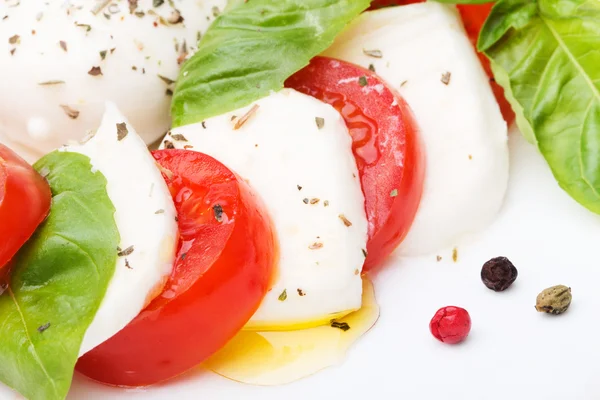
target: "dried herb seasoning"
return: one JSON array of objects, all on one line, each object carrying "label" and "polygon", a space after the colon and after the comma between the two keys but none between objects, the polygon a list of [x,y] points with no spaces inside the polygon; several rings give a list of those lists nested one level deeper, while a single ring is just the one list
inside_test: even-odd
[{"label": "dried herb seasoning", "polygon": [[64,111],[69,118],[73,119],[77,119],[80,113],[80,112],[74,109],[67,105],[60,105],[60,106]]},{"label": "dried herb seasoning", "polygon": [[121,122],[123,123],[118,123],[116,124],[117,132],[117,140],[120,141],[124,139],[128,134],[128,129],[125,122]]},{"label": "dried herb seasoning", "polygon": [[280,301],[285,301],[287,298],[287,291],[285,288],[279,296],[278,299]]},{"label": "dried herb seasoning", "polygon": [[96,76],[103,75],[102,71],[100,66],[93,66],[88,72],[88,74],[92,76]]},{"label": "dried herb seasoning", "polygon": [[167,77],[163,76],[159,74],[157,76],[162,80],[168,85],[170,85],[174,83],[175,81]]},{"label": "dried herb seasoning", "polygon": [[346,227],[351,227],[352,225],[352,223],[346,218],[344,214],[339,214],[338,216],[341,221],[343,222]]},{"label": "dried herb seasoning", "polygon": [[446,73],[442,74],[441,81],[443,84],[448,85],[449,85],[451,77],[451,73],[449,72],[444,72]]},{"label": "dried herb seasoning", "polygon": [[345,332],[351,329],[348,323],[344,322],[331,321],[331,327],[335,328],[340,329]]},{"label": "dried herb seasoning", "polygon": [[47,86],[60,84],[64,84],[66,82],[62,80],[48,80],[50,81],[39,82],[38,85],[43,86]]},{"label": "dried herb seasoning", "polygon": [[75,26],[80,27],[85,29],[86,33],[91,31],[92,28],[91,25],[87,24],[84,24],[78,23],[76,21]]},{"label": "dried herb seasoning", "polygon": [[117,247],[117,255],[120,257],[124,257],[130,255],[134,252],[134,247],[133,245],[126,248],[127,249],[122,249],[119,247]]},{"label": "dried herb seasoning", "polygon": [[224,211],[221,205],[220,204],[216,204],[212,207],[213,209],[213,210],[215,218],[218,222],[222,222],[223,218]]},{"label": "dried herb seasoning", "polygon": [[128,0],[129,6],[129,8],[130,14],[134,14],[138,6],[138,0]]},{"label": "dried herb seasoning", "polygon": [[382,58],[383,56],[381,50],[369,50],[363,49],[363,53],[368,56],[376,58]]},{"label": "dried herb seasoning", "polygon": [[245,113],[242,117],[237,120],[235,124],[233,129],[236,130],[242,127],[247,121],[251,116],[255,114],[259,107],[259,105],[258,104],[254,104],[250,109],[249,111]]},{"label": "dried herb seasoning", "polygon": [[91,12],[95,15],[99,14],[112,0],[97,0],[95,5],[92,9]]},{"label": "dried herb seasoning", "polygon": [[322,129],[324,126],[325,122],[324,118],[320,117],[315,117],[315,119],[316,125],[318,129]]},{"label": "dried herb seasoning", "polygon": [[184,19],[179,10],[175,9],[171,14],[167,20],[168,23],[172,25],[178,24],[183,22],[185,20]]}]

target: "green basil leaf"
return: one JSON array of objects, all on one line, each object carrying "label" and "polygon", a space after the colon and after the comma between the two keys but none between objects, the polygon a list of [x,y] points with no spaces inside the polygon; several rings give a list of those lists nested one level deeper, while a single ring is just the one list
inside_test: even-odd
[{"label": "green basil leaf", "polygon": [[256,0],[246,1],[237,0],[230,3],[226,10],[212,24],[200,42],[198,50],[193,57],[184,64],[178,78],[172,102],[173,127],[191,124],[245,106],[283,87],[285,79],[308,64],[311,58],[325,50],[344,27],[370,5],[370,0]]},{"label": "green basil leaf", "polygon": [[536,144],[550,167],[559,185],[577,201],[595,213],[600,213],[600,2],[596,0],[502,0],[495,5],[482,30],[478,44],[479,49],[490,58],[496,81],[504,87],[506,95],[517,115],[517,124],[527,139]]},{"label": "green basil leaf", "polygon": [[115,269],[119,236],[114,217],[115,209],[106,192],[106,180],[100,172],[93,173],[89,158],[77,153],[53,152],[36,163],[34,168],[46,174],[52,191],[52,204],[49,216],[15,258],[8,286],[0,297],[0,380],[31,400],[43,400],[64,399],[68,392],[83,337],[99,307]]}]

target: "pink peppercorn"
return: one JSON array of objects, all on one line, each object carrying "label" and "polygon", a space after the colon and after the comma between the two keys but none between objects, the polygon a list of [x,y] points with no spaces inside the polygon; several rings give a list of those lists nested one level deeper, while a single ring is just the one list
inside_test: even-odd
[{"label": "pink peppercorn", "polygon": [[452,306],[448,306],[440,309],[436,312],[429,325],[431,333],[434,337],[442,342],[450,344],[456,344],[467,338],[471,328],[471,320],[468,312],[463,308]]}]

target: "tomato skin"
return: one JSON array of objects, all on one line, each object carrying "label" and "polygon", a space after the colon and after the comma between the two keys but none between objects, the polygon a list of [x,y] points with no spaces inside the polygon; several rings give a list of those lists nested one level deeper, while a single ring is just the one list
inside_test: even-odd
[{"label": "tomato skin", "polygon": [[[493,3],[487,3],[483,4],[458,4],[456,6],[461,16],[467,34],[474,48],[477,49],[477,41],[481,30],[485,21],[490,13]],[[495,80],[491,68],[489,59],[483,53],[477,52],[477,55],[486,73],[490,79],[490,84],[495,97],[499,105],[502,114],[506,122],[510,125],[515,119],[515,115],[509,103],[504,96],[504,90]],[[371,2],[370,10],[375,10],[383,7],[405,5],[423,2],[426,0],[375,0]]]},{"label": "tomato skin", "polygon": [[34,233],[38,225],[44,221],[50,209],[52,195],[48,184],[45,179],[24,160],[6,146],[0,144],[0,269],[8,263],[21,247]]},{"label": "tomato skin", "polygon": [[[418,129],[410,109],[406,102],[375,73],[350,63],[325,57],[314,57],[308,66],[291,77],[286,82],[286,86],[317,98],[333,106],[343,116],[353,140],[352,147],[361,181],[369,227],[369,239],[367,245],[367,257],[363,268],[364,272],[375,270],[393,251],[407,234],[416,214],[422,194],[425,164],[424,156],[418,136]],[[351,78],[365,76],[367,84],[363,86]]]},{"label": "tomato skin", "polygon": [[[260,201],[245,182],[214,159],[201,153],[184,150],[161,150],[153,153],[156,161],[175,175],[166,179],[176,204],[181,235],[180,246],[174,268],[162,294],[151,302],[132,322],[116,335],[79,359],[76,369],[90,378],[103,383],[120,386],[146,386],[174,377],[196,366],[231,339],[246,323],[257,309],[270,286],[276,254],[276,245],[271,222]],[[213,205],[222,205],[222,222],[217,221],[218,214]]]}]

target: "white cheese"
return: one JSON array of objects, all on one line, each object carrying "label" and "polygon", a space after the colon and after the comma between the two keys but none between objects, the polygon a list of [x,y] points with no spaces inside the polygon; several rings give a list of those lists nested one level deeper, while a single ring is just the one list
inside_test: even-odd
[{"label": "white cheese", "polygon": [[[359,308],[361,304],[361,272],[367,240],[367,224],[362,193],[355,161],[351,149],[351,139],[341,115],[330,106],[314,98],[288,88],[255,102],[258,107],[238,130],[234,129],[236,122],[250,110],[251,106],[207,120],[202,124],[190,125],[173,130],[173,134],[182,134],[188,141],[175,141],[169,135],[164,139],[172,141],[177,148],[192,145],[193,149],[213,156],[247,180],[264,201],[272,219],[278,236],[280,257],[275,284],[250,322],[248,328],[281,329],[297,326],[316,325]],[[323,126],[319,128],[316,118],[323,118]]]},{"label": "white cheese", "polygon": [[[414,224],[399,250],[402,255],[415,255],[431,253],[456,244],[464,235],[476,232],[490,224],[501,207],[507,186],[508,170],[507,128],[489,85],[488,80],[466,35],[455,7],[432,2],[404,6],[385,8],[378,11],[366,12],[356,19],[324,55],[348,61],[366,67],[373,63],[376,72],[401,94],[413,110],[420,129],[427,160],[423,197]],[[381,59],[367,56],[368,50],[380,50],[382,55]]]},{"label": "white cheese", "polygon": [[[131,14],[128,1],[77,0],[19,1],[0,1],[0,36],[5,41],[0,56],[0,94],[0,142],[13,148],[30,162],[72,140],[78,140],[86,130],[95,129],[100,123],[105,101],[115,102],[122,112],[129,117],[148,145],[159,139],[170,126],[169,110],[171,97],[166,90],[174,88],[158,76],[175,80],[179,70],[178,60],[185,58],[184,45],[190,54],[195,50],[198,35],[205,31],[226,4],[226,0],[182,1],[174,2],[184,21],[174,24],[176,13],[167,0],[159,7],[153,7],[153,0],[139,0],[137,8]],[[60,105],[66,105],[79,113],[75,119],[69,117]],[[88,73],[94,67],[100,67],[102,75],[93,76]],[[95,8],[100,3],[108,3],[102,10],[94,14]]]},{"label": "white cheese", "polygon": [[[120,114],[115,105],[109,103],[100,126],[94,137],[82,145],[67,146],[62,150],[81,153],[89,157],[93,167],[102,173],[107,181],[107,192],[116,210],[115,219],[121,240],[120,247],[123,255],[118,258],[115,272],[102,303],[84,338],[80,352],[81,356],[118,332],[138,314],[152,298],[159,294],[172,269],[178,238],[178,227],[175,219],[176,211],[169,191],[153,158],[131,124]],[[128,133],[122,140],[118,140],[117,125],[122,123]]]}]

